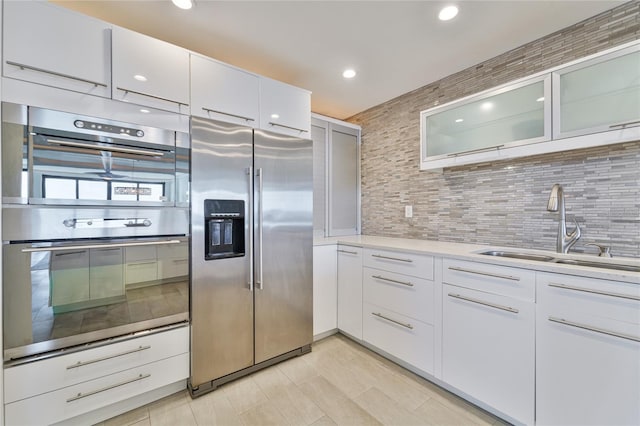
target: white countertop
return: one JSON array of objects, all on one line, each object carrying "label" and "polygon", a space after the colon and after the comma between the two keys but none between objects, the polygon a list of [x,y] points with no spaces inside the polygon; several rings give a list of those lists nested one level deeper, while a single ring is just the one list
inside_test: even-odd
[{"label": "white countertop", "polygon": [[622,263],[640,267],[640,259],[619,257],[607,258],[598,257],[594,255],[574,254],[560,254],[553,251],[548,251],[508,247],[423,240],[362,235],[322,238],[314,238],[314,246],[341,244],[367,248],[397,250],[407,251],[459,259],[524,268],[539,271],[575,275],[640,284],[640,273],[636,272],[598,268],[532,260],[528,260],[491,256],[479,254],[481,252],[490,250],[519,252],[552,256],[556,258],[576,259],[615,263]]}]

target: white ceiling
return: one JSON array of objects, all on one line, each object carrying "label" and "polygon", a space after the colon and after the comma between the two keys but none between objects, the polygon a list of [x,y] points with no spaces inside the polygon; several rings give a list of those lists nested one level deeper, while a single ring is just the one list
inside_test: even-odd
[{"label": "white ceiling", "polygon": [[[452,21],[442,22],[437,19],[438,10],[450,1],[322,1],[299,0],[281,1],[228,1],[196,0],[196,7],[187,11],[178,9],[168,0],[51,0],[61,5],[121,26],[161,39],[262,75],[286,82],[312,91],[312,111],[342,119],[551,33],[624,3],[612,0],[494,1],[474,0],[454,1],[460,8],[460,14]],[[340,75],[346,67],[353,67],[359,73],[354,80],[346,80]]]}]

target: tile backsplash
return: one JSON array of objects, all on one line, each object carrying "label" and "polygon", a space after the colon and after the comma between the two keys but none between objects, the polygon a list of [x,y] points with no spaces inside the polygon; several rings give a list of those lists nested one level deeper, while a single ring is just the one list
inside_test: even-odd
[{"label": "tile backsplash", "polygon": [[[499,245],[554,250],[559,216],[546,210],[549,193],[554,182],[564,186],[568,225],[575,218],[582,226],[582,238],[574,247],[575,251],[597,252],[596,248],[583,246],[587,241],[611,246],[614,256],[640,257],[640,141],[601,147],[444,169],[443,173],[419,172],[419,115],[420,111],[640,38],[640,2],[632,1],[574,25],[362,112],[348,120],[362,126],[362,226],[363,234]],[[404,205],[413,205],[413,218],[404,218]]]}]

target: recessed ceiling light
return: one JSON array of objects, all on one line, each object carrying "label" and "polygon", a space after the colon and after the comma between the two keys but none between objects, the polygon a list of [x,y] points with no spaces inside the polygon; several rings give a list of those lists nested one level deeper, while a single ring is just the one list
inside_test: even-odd
[{"label": "recessed ceiling light", "polygon": [[140,109],[139,111],[142,113],[149,113],[150,111],[146,109]]},{"label": "recessed ceiling light", "polygon": [[543,97],[539,97],[539,98],[535,100],[538,102],[542,102],[546,99]]},{"label": "recessed ceiling light", "polygon": [[459,123],[464,121],[464,119],[460,118],[459,118],[454,121],[457,123]]},{"label": "recessed ceiling light", "polygon": [[346,69],[342,74],[344,78],[349,79],[354,78],[356,75],[356,71],[352,69]]},{"label": "recessed ceiling light", "polygon": [[187,10],[192,8],[193,7],[193,3],[192,0],[172,0],[172,3],[179,8]]},{"label": "recessed ceiling light", "polygon": [[490,102],[486,102],[482,104],[481,105],[481,109],[485,111],[488,111],[492,109],[494,105]]},{"label": "recessed ceiling light", "polygon": [[139,81],[143,82],[147,81],[147,78],[145,76],[141,75],[134,75],[134,79],[135,79]]},{"label": "recessed ceiling light", "polygon": [[279,114],[274,114],[276,113],[272,114],[271,113],[271,117],[272,119],[276,119],[280,118]]},{"label": "recessed ceiling light", "polygon": [[458,8],[455,6],[451,5],[445,7],[440,11],[438,16],[440,20],[445,21],[447,21],[453,19],[458,13]]}]

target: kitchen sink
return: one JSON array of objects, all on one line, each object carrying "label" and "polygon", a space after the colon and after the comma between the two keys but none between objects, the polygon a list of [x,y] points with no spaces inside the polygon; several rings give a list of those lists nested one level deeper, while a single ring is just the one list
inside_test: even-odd
[{"label": "kitchen sink", "polygon": [[636,272],[640,272],[640,266],[604,261],[566,258],[560,258],[548,255],[528,253],[512,251],[505,251],[491,250],[478,253],[482,255],[517,259],[546,262],[562,264],[581,266],[625,271]]},{"label": "kitchen sink", "polygon": [[500,257],[512,258],[526,260],[541,261],[546,262],[553,261],[555,258],[551,256],[537,254],[523,253],[519,252],[501,251],[485,251],[478,254]]}]

